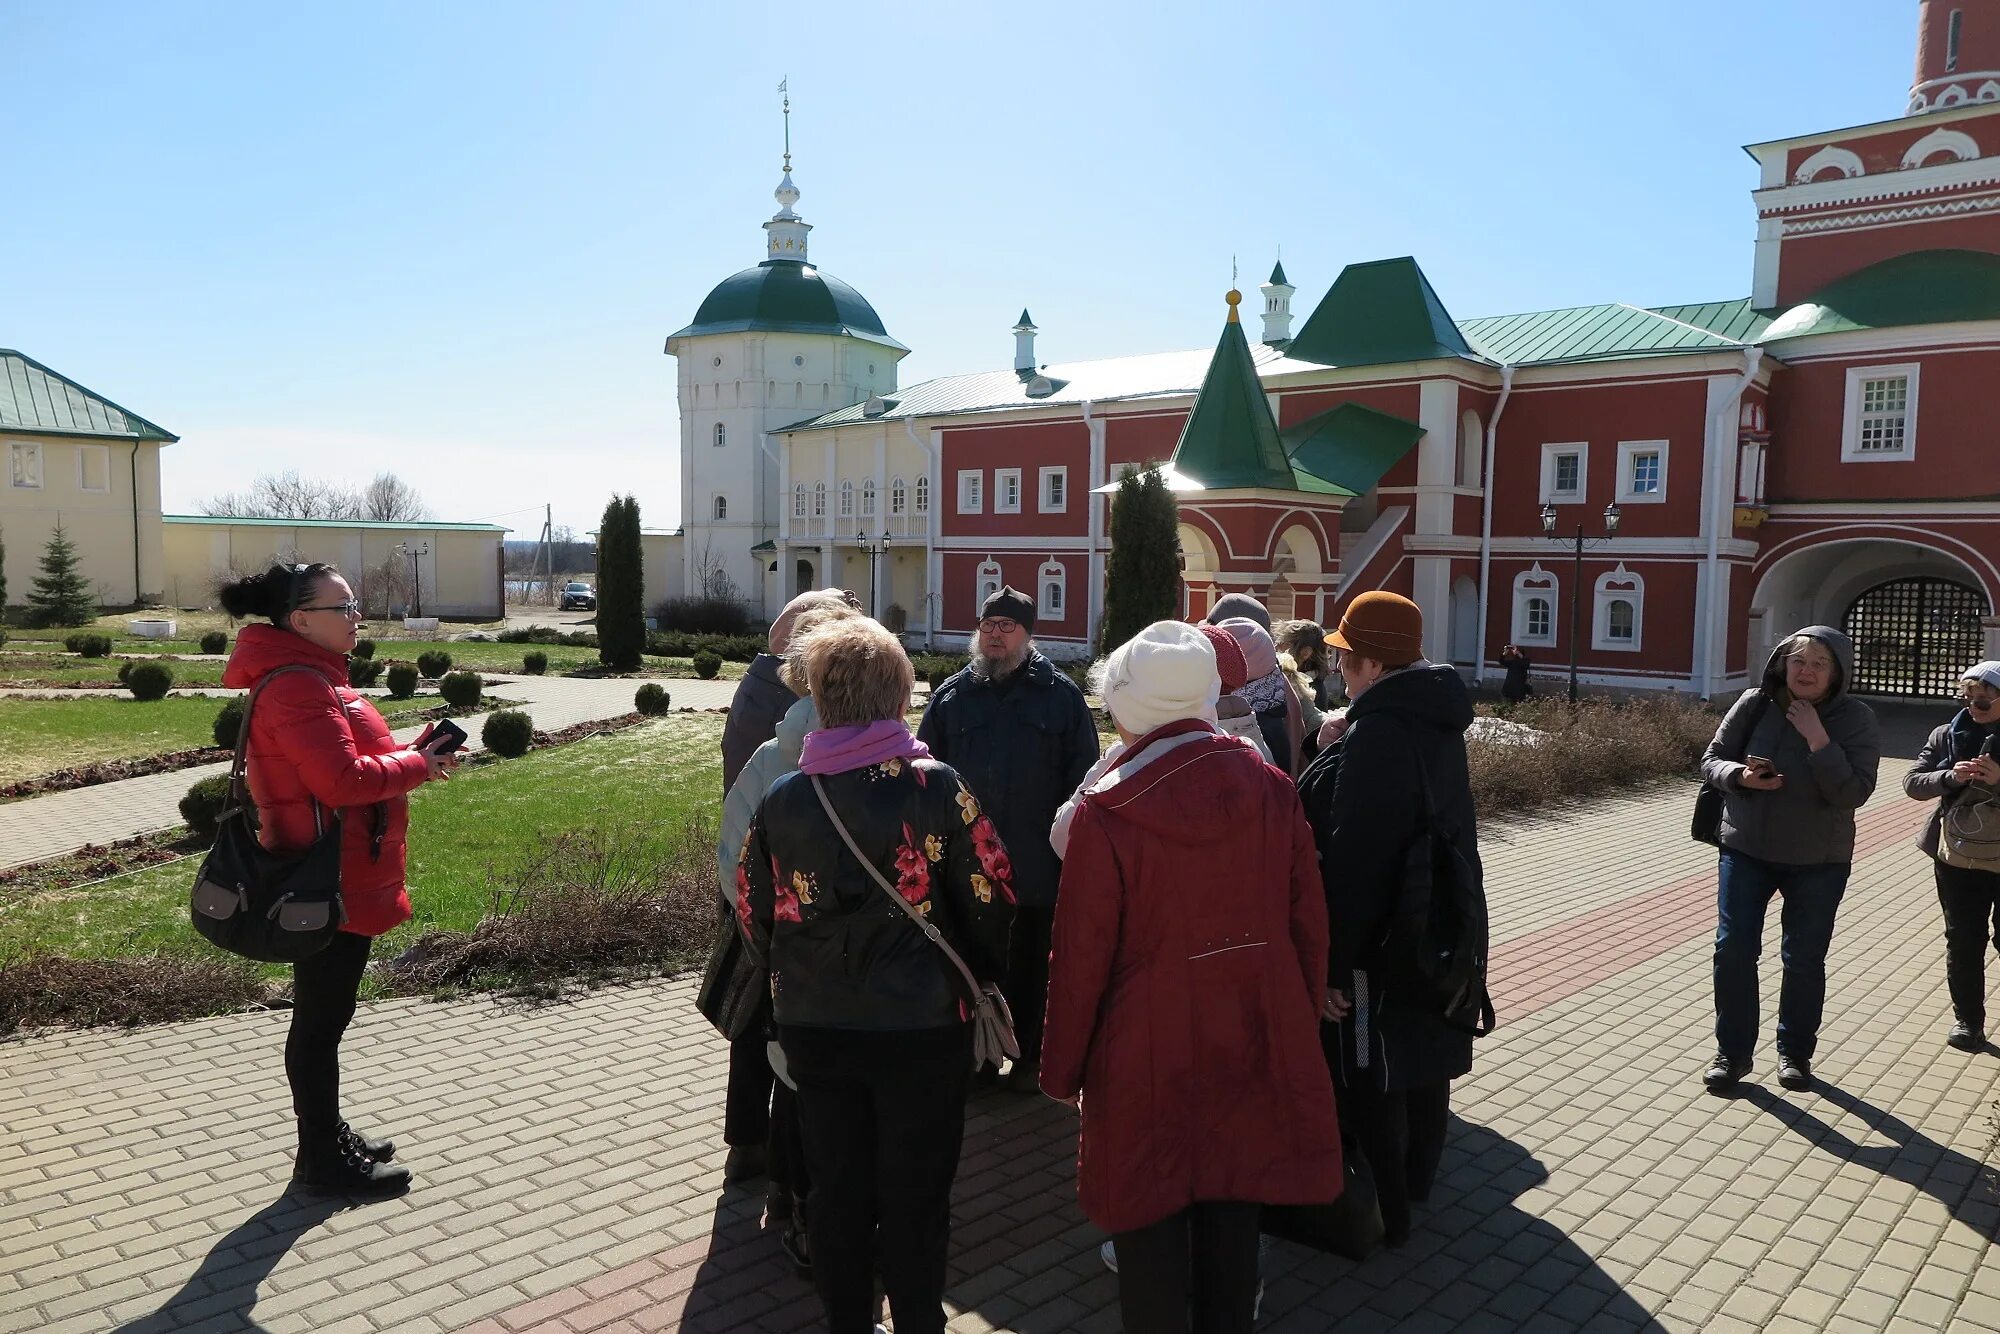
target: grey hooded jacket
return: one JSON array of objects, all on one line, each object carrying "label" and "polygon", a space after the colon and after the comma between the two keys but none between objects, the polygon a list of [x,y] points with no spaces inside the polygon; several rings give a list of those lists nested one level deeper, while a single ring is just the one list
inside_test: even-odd
[{"label": "grey hooded jacket", "polygon": [[738,862],[752,822],[772,784],[799,767],[804,740],[819,725],[816,706],[810,696],[797,698],[777,723],[775,735],[757,748],[741,768],[725,799],[717,851],[719,892],[726,908],[735,906]]},{"label": "grey hooded jacket", "polygon": [[[1874,792],[1880,755],[1879,729],[1872,709],[1846,692],[1852,676],[1853,645],[1846,635],[1828,626],[1810,626],[1798,631],[1826,645],[1839,667],[1839,679],[1831,696],[1817,708],[1830,743],[1814,753],[1773,698],[1751,728],[1760,701],[1784,684],[1783,658],[1774,649],[1759,687],[1745,692],[1733,705],[1707,749],[1702,765],[1705,779],[1725,794],[1720,836],[1723,848],[1782,865],[1814,865],[1852,862],[1855,842],[1855,812]],[[1786,782],[1774,792],[1742,788],[1744,755],[1768,757]]]}]

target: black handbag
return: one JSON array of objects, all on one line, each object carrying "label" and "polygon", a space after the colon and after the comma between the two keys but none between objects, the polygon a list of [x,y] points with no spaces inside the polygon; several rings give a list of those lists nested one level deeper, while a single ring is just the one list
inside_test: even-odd
[{"label": "black handbag", "polygon": [[696,1000],[697,1008],[724,1038],[733,1042],[763,1029],[769,1002],[768,974],[749,954],[733,914],[725,912],[719,922]]},{"label": "black handbag", "polygon": [[1262,1205],[1260,1227],[1263,1233],[1316,1250],[1358,1261],[1364,1259],[1379,1246],[1385,1233],[1375,1181],[1366,1159],[1350,1139],[1342,1135],[1344,1189],[1332,1202],[1297,1205]]},{"label": "black handbag", "polygon": [[[1722,789],[1704,780],[1695,800],[1690,827],[1690,837],[1695,841],[1720,847],[1720,823],[1723,812],[1725,795]],[[1740,763],[1746,753],[1750,738],[1759,724],[1770,702],[1769,696],[1759,689],[1757,701],[1744,734],[1744,744],[1739,753],[1729,758]]]},{"label": "black handbag", "polygon": [[218,835],[198,874],[190,899],[190,917],[196,932],[220,949],[259,962],[286,963],[308,958],[328,945],[346,917],[340,898],[341,818],[336,811],[329,823],[314,800],[315,841],[300,853],[273,853],[258,842],[259,819],[245,779],[247,744],[256,700],[270,681],[287,671],[311,671],[323,681],[327,678],[307,666],[277,668],[262,679],[246,699],[230,774],[228,803],[218,820]]}]

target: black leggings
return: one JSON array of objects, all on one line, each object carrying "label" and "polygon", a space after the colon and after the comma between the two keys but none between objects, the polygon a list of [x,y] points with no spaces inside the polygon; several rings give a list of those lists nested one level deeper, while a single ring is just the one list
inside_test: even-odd
[{"label": "black leggings", "polygon": [[372,942],[371,938],[341,930],[322,951],[294,964],[294,1007],[285,1049],[285,1065],[301,1134],[330,1134],[343,1118],[340,1113],[338,1053],[341,1039],[355,1012],[358,990]]},{"label": "black leggings", "polygon": [[1195,1202],[1190,1208],[1146,1227],[1114,1235],[1122,1322],[1127,1334],[1158,1334],[1189,1331],[1190,1307],[1194,1334],[1250,1334],[1257,1299],[1260,1205],[1241,1202]]}]

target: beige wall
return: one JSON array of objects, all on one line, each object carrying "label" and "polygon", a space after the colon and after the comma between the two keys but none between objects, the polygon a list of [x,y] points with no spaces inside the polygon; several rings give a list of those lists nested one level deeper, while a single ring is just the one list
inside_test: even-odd
[{"label": "beige wall", "polygon": [[409,560],[393,550],[400,543],[429,545],[429,554],[419,557],[422,611],[427,615],[497,620],[503,613],[499,560],[504,531],[439,529],[422,526],[301,525],[250,523],[219,518],[175,521],[163,525],[169,604],[189,608],[212,606],[218,577],[257,570],[275,561],[326,562],[337,566],[368,604],[377,605],[390,596],[399,610],[404,606],[400,586],[394,591],[380,587],[383,568],[393,561],[403,582],[407,584]]},{"label": "beige wall", "polygon": [[[58,523],[78,549],[81,570],[101,602],[116,607],[154,601],[164,591],[160,494],[160,446],[157,442],[103,441],[61,436],[0,433],[0,541],[4,541],[7,603],[18,606],[27,600],[44,548]],[[15,450],[23,449],[38,467],[39,486],[15,485]],[[137,453],[137,580],[135,585],[133,475],[134,449]]]},{"label": "beige wall", "polygon": [[641,533],[644,595],[644,615],[651,616],[655,608],[664,600],[684,596],[686,591],[685,538],[679,533]]}]

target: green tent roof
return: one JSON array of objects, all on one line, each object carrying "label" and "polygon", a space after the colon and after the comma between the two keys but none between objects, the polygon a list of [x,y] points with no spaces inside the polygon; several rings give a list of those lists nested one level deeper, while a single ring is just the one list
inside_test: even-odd
[{"label": "green tent roof", "polygon": [[1362,366],[1475,356],[1413,257],[1404,257],[1347,266],[1285,351],[1290,358],[1332,366]]},{"label": "green tent roof", "polygon": [[1175,471],[1211,489],[1299,489],[1257,374],[1254,361],[1233,304],[1229,318],[1170,462]]},{"label": "green tent roof", "polygon": [[17,351],[0,348],[0,432],[73,435],[112,439],[175,442],[179,437]]},{"label": "green tent roof", "polygon": [[1289,282],[1282,267],[1281,260],[1274,264],[1274,268],[1268,280],[1269,284],[1290,286]]},{"label": "green tent roof", "polygon": [[1786,312],[1765,330],[1760,341],[1765,343],[1829,333],[1967,321],[2000,319],[2000,254],[1960,250],[1938,250],[1913,253],[1886,260],[1837,280]]},{"label": "green tent roof", "polygon": [[754,331],[790,332],[855,337],[907,352],[905,346],[888,336],[878,314],[854,287],[835,277],[798,260],[771,260],[731,276],[713,289],[698,309],[692,323],[669,336],[669,340],[708,334]]},{"label": "green tent roof", "polygon": [[1281,434],[1295,468],[1327,484],[1336,494],[1361,495],[1376,486],[1389,469],[1406,456],[1426,431],[1417,423],[1349,401],[1287,429]]}]

